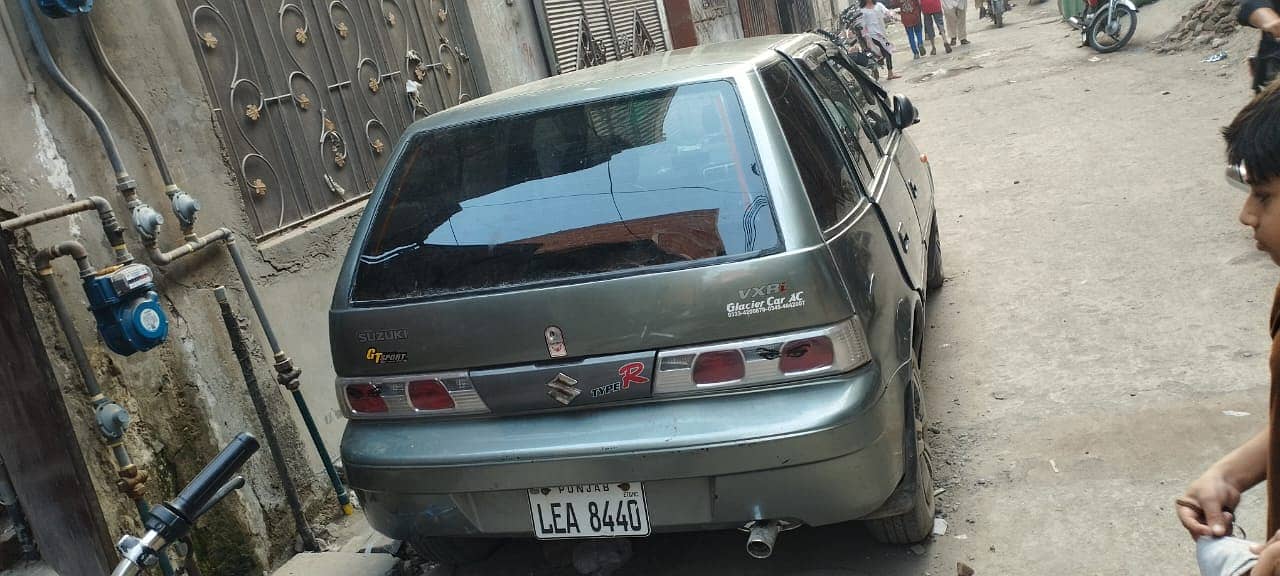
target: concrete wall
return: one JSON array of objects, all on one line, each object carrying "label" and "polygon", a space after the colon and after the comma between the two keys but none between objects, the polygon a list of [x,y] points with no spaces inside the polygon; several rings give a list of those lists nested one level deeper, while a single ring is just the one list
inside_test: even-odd
[{"label": "concrete wall", "polygon": [[532,0],[487,0],[482,2],[466,2],[478,46],[480,63],[477,72],[486,76],[493,92],[547,77],[549,73],[536,15]]},{"label": "concrete wall", "polygon": [[[159,271],[159,289],[172,324],[169,342],[151,351],[125,358],[110,353],[99,342],[71,262],[56,263],[57,276],[106,393],[130,410],[135,420],[124,442],[137,463],[152,475],[147,496],[154,502],[168,498],[235,434],[246,429],[261,434],[211,292],[214,285],[227,284],[254,342],[256,365],[305,501],[315,510],[337,511],[325,482],[317,473],[315,453],[293,425],[297,413],[275,382],[251,310],[224,251],[217,247]],[[262,247],[242,235],[250,230],[237,186],[227,167],[180,11],[174,2],[100,2],[93,15],[106,50],[125,79],[151,115],[180,186],[198,196],[204,208],[197,229],[207,231],[222,225],[235,230],[272,315],[283,344],[304,370],[304,393],[324,425],[330,448],[336,450],[341,424],[336,417],[324,319],[337,267],[353,225],[352,214],[335,216]],[[0,48],[0,117],[5,118],[5,138],[0,139],[0,210],[11,213],[35,211],[89,195],[107,196],[121,215],[127,215],[95,132],[84,116],[40,70],[15,1],[3,4],[16,27],[16,54],[5,41]],[[244,470],[248,483],[240,497],[229,498],[194,534],[206,574],[251,574],[282,559],[291,549],[293,526],[265,447]],[[62,69],[107,118],[143,200],[167,214],[167,199],[140,129],[94,66],[76,21],[40,19]],[[114,538],[140,527],[132,503],[114,489],[114,464],[92,426],[92,413],[46,298],[31,275],[27,291],[62,389],[70,402],[71,417]],[[84,242],[97,266],[109,265],[109,253],[92,213],[35,226],[18,238],[31,248],[70,238]],[[171,214],[161,237],[165,248],[182,243]],[[129,230],[129,246],[142,262],[147,262],[136,234]],[[21,62],[29,62],[34,94],[27,94]],[[16,255],[19,262],[29,262],[30,253]]]},{"label": "concrete wall", "polygon": [[743,38],[743,33],[737,0],[688,0],[690,12],[699,45],[703,45]]}]

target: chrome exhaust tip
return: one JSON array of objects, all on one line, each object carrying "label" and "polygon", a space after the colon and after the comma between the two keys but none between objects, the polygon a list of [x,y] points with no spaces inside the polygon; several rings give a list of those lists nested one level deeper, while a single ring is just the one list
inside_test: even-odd
[{"label": "chrome exhaust tip", "polygon": [[775,520],[759,520],[750,525],[746,549],[749,556],[758,559],[765,559],[771,557],[780,528],[780,523]]}]

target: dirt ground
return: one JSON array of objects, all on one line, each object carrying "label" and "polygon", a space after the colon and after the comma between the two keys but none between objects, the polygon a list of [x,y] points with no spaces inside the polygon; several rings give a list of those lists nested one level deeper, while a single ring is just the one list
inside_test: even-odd
[{"label": "dirt ground", "polygon": [[[909,132],[933,162],[948,282],[931,307],[925,356],[927,392],[947,534],[915,549],[875,545],[856,524],[783,533],[773,558],[760,562],[746,558],[742,534],[724,533],[661,536],[634,542],[634,556],[618,575],[951,575],[962,560],[982,575],[1195,574],[1194,547],[1173,516],[1172,501],[1201,470],[1264,424],[1267,393],[1266,315],[1278,273],[1235,219],[1244,196],[1223,182],[1220,129],[1249,97],[1245,59],[1257,37],[1245,30],[1225,46],[1229,59],[1213,64],[1200,62],[1217,48],[1160,56],[1146,45],[1175,24],[1192,0],[1163,0],[1142,10],[1137,34],[1130,47],[1110,56],[1079,47],[1078,34],[1061,22],[1052,4],[1016,7],[999,30],[969,9],[970,47],[912,62],[900,27],[894,28],[901,79],[889,83],[890,91],[908,94],[921,110],[922,122]],[[525,542],[508,546],[489,564],[455,570],[457,574],[574,574],[562,561],[567,551]],[[1249,493],[1239,512],[1248,534],[1260,536],[1265,519],[1260,493]]]}]

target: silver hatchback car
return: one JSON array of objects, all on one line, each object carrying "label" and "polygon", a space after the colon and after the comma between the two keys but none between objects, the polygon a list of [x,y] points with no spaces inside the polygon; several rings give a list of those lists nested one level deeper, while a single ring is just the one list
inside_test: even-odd
[{"label": "silver hatchback car", "polygon": [[928,538],[934,521],[933,480],[926,444],[919,363],[927,295],[943,283],[929,163],[903,132],[917,117],[906,97],[888,95],[822,36],[800,35],[749,39],[616,62],[518,87],[434,115],[410,126],[376,188],[343,266],[329,317],[338,399],[349,420],[341,447],[344,467],[373,527],[447,564],[482,559],[505,537],[565,538],[642,537],[653,532],[743,528],[752,556],[768,556],[779,530],[862,519],[883,542],[908,543]]}]

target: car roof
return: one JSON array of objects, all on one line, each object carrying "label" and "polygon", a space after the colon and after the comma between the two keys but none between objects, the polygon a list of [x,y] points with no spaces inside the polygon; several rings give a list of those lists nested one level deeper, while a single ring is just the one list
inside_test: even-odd
[{"label": "car roof", "polygon": [[661,52],[641,57],[614,61],[569,73],[553,76],[494,93],[439,112],[416,122],[406,130],[407,134],[486,119],[557,107],[652,89],[696,82],[728,78],[753,70],[778,58],[778,52],[788,53],[797,46],[806,45],[822,38],[815,35],[776,35],[751,38]]}]

